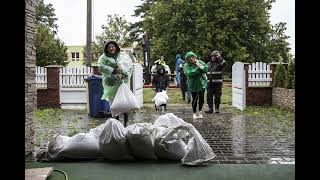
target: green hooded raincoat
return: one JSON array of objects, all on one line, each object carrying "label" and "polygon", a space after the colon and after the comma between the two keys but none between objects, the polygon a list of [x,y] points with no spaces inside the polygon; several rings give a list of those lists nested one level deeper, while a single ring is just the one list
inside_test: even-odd
[{"label": "green hooded raincoat", "polygon": [[[112,100],[115,96],[119,87],[122,83],[123,80],[130,89],[130,79],[132,75],[132,61],[128,55],[122,52],[120,52],[120,49],[116,42],[112,41],[110,41],[105,44],[104,53],[99,57],[98,62],[98,67],[101,72],[102,76],[103,94],[101,98],[106,100],[109,101],[110,97]],[[115,74],[111,74],[117,66],[117,62],[122,62],[126,64],[126,65],[123,71],[124,77],[122,80],[118,79]],[[115,43],[116,49],[116,55],[114,56],[108,54],[106,47],[111,42]]]},{"label": "green hooded raincoat", "polygon": [[198,61],[203,67],[202,69],[198,68],[197,67],[195,64],[191,64],[190,61],[190,57],[192,56],[197,57],[194,53],[190,51],[191,52],[187,52],[185,56],[186,62],[184,66],[184,72],[187,78],[187,83],[188,89],[192,92],[199,92],[205,90],[207,86],[207,78],[206,74],[208,70],[208,65],[201,60],[198,60]]}]

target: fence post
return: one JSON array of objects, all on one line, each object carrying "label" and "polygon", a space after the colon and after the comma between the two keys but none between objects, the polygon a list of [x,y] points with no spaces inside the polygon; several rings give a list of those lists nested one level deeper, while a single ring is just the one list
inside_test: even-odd
[{"label": "fence post", "polygon": [[100,71],[98,67],[98,65],[93,65],[91,66],[93,69],[92,73],[93,71],[93,75],[99,75],[100,76],[101,75]]},{"label": "fence post", "polygon": [[61,66],[55,65],[51,65],[44,67],[47,68],[47,88],[46,107],[56,108],[60,108],[60,79],[59,70]]}]

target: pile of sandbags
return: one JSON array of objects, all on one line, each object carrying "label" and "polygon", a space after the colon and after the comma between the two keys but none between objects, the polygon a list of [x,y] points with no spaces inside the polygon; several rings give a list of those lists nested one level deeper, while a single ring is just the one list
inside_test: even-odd
[{"label": "pile of sandbags", "polygon": [[[216,157],[213,151],[201,135],[192,124],[186,122],[172,113],[168,113],[160,116],[154,123],[136,123],[124,128],[122,124],[117,120],[112,118],[108,119],[105,123],[96,128],[90,130],[89,133],[80,133],[72,137],[58,135],[53,140],[49,142],[46,150],[42,150],[37,153],[38,160],[59,160],[67,158],[76,159],[91,159],[103,157],[110,160],[155,160],[159,159],[174,160],[181,160],[181,163],[187,165],[199,165]],[[182,140],[189,137],[187,144]]]}]

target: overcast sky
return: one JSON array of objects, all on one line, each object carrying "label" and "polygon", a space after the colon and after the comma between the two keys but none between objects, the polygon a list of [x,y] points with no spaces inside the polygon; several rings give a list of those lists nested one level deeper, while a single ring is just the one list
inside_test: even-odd
[{"label": "overcast sky", "polygon": [[[64,41],[66,45],[85,45],[86,41],[86,0],[44,0],[45,4],[52,3],[54,8],[56,16],[58,19],[57,23],[59,27],[58,28],[58,37]],[[140,19],[132,16],[134,12],[135,6],[141,4],[141,0],[92,0],[93,4],[93,32],[94,36],[101,34],[101,25],[105,23],[106,18],[108,14],[115,14],[124,15],[128,22],[135,22]],[[271,16],[270,20],[272,24],[283,22],[287,22],[287,29],[286,34],[290,37],[289,42],[292,49],[291,51],[294,55],[295,41],[295,0],[277,0],[273,5],[271,12],[270,10]]]}]

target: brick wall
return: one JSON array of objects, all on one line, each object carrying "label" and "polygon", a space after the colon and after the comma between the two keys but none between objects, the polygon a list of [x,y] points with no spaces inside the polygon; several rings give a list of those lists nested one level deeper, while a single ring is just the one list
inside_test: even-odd
[{"label": "brick wall", "polygon": [[272,87],[247,87],[246,104],[249,105],[272,105]]},{"label": "brick wall", "polygon": [[35,80],[35,64],[36,60],[35,41],[35,0],[25,0],[25,57],[25,155],[29,154],[33,151],[34,137],[34,125],[32,113],[36,108],[37,104],[37,94]]},{"label": "brick wall", "polygon": [[39,89],[37,90],[38,94],[38,108],[59,108],[61,107],[60,100],[60,88],[59,77],[60,79],[59,72],[60,66],[52,65],[48,66],[46,66],[47,70],[47,89]]},{"label": "brick wall", "polygon": [[272,105],[276,106],[283,107],[293,110],[295,110],[295,89],[277,88],[273,88],[272,93]]}]

